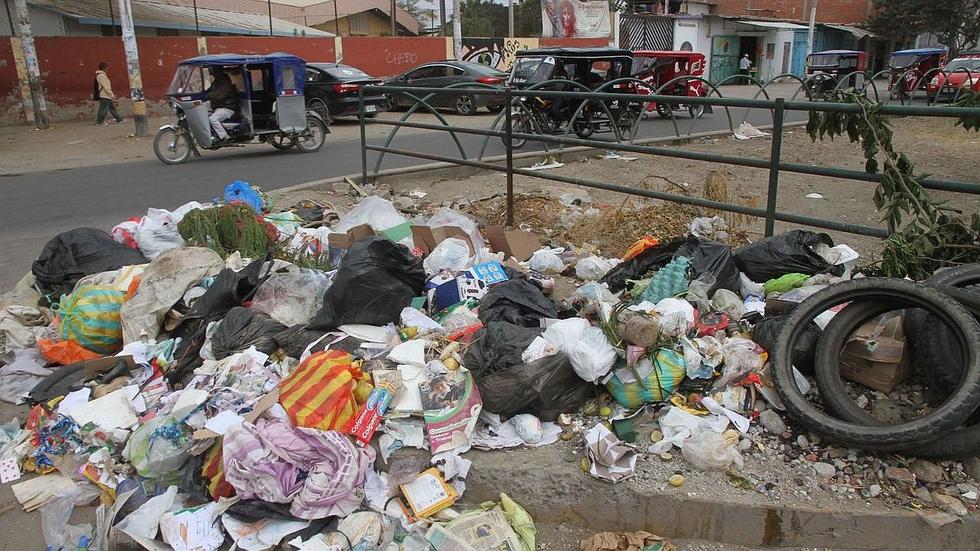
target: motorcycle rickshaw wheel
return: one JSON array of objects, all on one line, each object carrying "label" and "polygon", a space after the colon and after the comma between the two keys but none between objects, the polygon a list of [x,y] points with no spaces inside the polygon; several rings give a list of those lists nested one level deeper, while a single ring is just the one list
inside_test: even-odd
[{"label": "motorcycle rickshaw wheel", "polygon": [[701,118],[705,110],[703,103],[698,105],[689,105],[688,110],[689,114],[692,119],[696,119]]},{"label": "motorcycle rickshaw wheel", "polygon": [[192,153],[192,147],[188,135],[173,128],[162,128],[157,134],[154,140],[154,153],[161,162],[171,165],[181,164],[189,159]]},{"label": "motorcycle rickshaw wheel", "polygon": [[583,139],[587,139],[594,133],[594,129],[590,121],[584,120],[579,120],[574,123],[574,132],[579,138]]},{"label": "motorcycle rickshaw wheel", "polygon": [[326,124],[319,118],[315,116],[307,116],[308,125],[307,130],[297,138],[295,140],[296,148],[300,151],[306,153],[317,151],[324,145],[327,132]]},{"label": "motorcycle rickshaw wheel", "polygon": [[283,151],[288,150],[295,146],[297,142],[296,138],[291,137],[283,134],[274,134],[266,141],[275,148]]},{"label": "motorcycle rickshaw wheel", "polygon": [[[528,134],[532,133],[532,128],[527,115],[518,113],[517,114],[513,114],[511,119],[513,127],[512,131],[515,132]],[[526,144],[527,140],[523,138],[516,138],[512,140],[511,147],[516,149],[522,147]],[[508,138],[502,135],[501,139],[504,145],[508,146]],[[504,130],[506,130],[506,124],[505,122]]]},{"label": "motorcycle rickshaw wheel", "polygon": [[662,103],[657,103],[657,112],[660,117],[665,118],[672,118],[672,106],[666,103]]}]

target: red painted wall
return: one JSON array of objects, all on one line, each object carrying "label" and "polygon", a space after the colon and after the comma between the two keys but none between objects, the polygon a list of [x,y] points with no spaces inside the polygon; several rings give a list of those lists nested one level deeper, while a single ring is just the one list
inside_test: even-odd
[{"label": "red painted wall", "polygon": [[[809,19],[809,3],[801,0],[714,0],[710,13],[719,15],[785,19],[800,21],[805,21]],[[855,24],[863,23],[871,12],[871,0],[821,0],[817,6],[817,13],[816,22],[821,23],[830,23]]]},{"label": "red painted wall", "polygon": [[253,54],[266,54],[274,52],[286,52],[297,56],[309,61],[332,62],[336,60],[334,42],[334,38],[270,37],[207,37],[208,54],[236,53]]},{"label": "red painted wall", "polygon": [[19,94],[17,90],[18,83],[11,45],[9,37],[0,37],[0,118],[5,118],[16,117],[21,110]]},{"label": "red painted wall", "polygon": [[357,37],[359,38],[343,38],[343,53],[344,63],[357,67],[373,76],[386,77],[398,75],[419,64],[446,59],[446,39],[441,37],[418,38],[410,37]]}]

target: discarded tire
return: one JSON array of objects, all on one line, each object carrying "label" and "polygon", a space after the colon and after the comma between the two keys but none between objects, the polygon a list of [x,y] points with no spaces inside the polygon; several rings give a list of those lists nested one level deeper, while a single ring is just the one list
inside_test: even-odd
[{"label": "discarded tire", "polygon": [[[845,420],[871,426],[884,424],[859,407],[846,395],[839,371],[839,361],[840,351],[854,330],[870,318],[888,311],[902,308],[902,303],[883,303],[868,301],[861,301],[852,303],[839,312],[826,327],[821,339],[815,362],[815,374],[823,405],[832,413]],[[963,428],[949,432],[926,444],[897,450],[907,454],[922,457],[960,458],[980,454],[980,424],[972,423]],[[948,362],[958,358],[960,369],[963,365],[964,343],[960,342],[955,332],[943,329],[950,347],[945,350]]]},{"label": "discarded tire", "polygon": [[[787,317],[785,329],[780,334],[772,351],[772,373],[776,388],[789,413],[809,429],[842,443],[873,450],[890,451],[904,449],[929,442],[944,432],[959,426],[980,404],[980,325],[969,312],[954,300],[934,289],[904,280],[885,278],[865,278],[836,284],[818,292],[804,301]],[[959,387],[942,406],[921,418],[905,423],[887,426],[872,426],[839,419],[810,404],[795,382],[792,367],[792,352],[797,340],[802,337],[810,321],[827,309],[845,303],[870,299],[882,304],[898,302],[926,310],[956,330],[960,342],[965,343],[966,371]]]}]

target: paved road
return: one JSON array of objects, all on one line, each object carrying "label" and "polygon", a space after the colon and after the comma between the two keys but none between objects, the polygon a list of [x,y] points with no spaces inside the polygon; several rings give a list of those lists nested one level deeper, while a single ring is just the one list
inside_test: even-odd
[{"label": "paved road", "polygon": [[[237,179],[246,180],[269,191],[315,180],[360,172],[360,150],[356,122],[338,121],[336,131],[319,153],[280,152],[262,145],[203,153],[204,157],[179,166],[166,166],[153,158],[134,162],[33,173],[0,178],[3,213],[0,217],[0,241],[3,245],[0,266],[0,290],[6,290],[26,272],[46,241],[61,231],[83,226],[91,226],[108,230],[119,221],[145,213],[147,207],[173,208],[190,200],[207,201],[219,195],[225,185]],[[457,152],[447,133],[431,131],[396,138],[392,146],[451,156]],[[722,109],[694,122],[682,114],[677,120],[682,134],[727,129],[728,120]],[[638,136],[643,137],[674,136],[674,128],[670,121],[653,118],[641,122]],[[425,160],[396,156],[386,156],[383,169],[429,162]],[[475,156],[484,138],[466,134],[462,140],[469,156]],[[750,122],[757,125],[771,123],[770,112],[761,110],[748,113]],[[466,119],[468,126],[488,126],[494,118],[485,115]],[[499,140],[491,138],[486,155],[503,154],[504,150]],[[731,109],[732,117],[736,126],[745,116],[745,109]],[[369,151],[369,170],[374,166],[374,153]],[[794,114],[789,120],[802,120],[803,114]]]}]

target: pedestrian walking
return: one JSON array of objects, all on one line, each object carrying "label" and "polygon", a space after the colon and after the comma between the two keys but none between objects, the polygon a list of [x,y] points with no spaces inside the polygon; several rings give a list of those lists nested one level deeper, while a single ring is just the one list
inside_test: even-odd
[{"label": "pedestrian walking", "polygon": [[105,119],[107,114],[111,114],[116,123],[122,123],[127,120],[120,116],[116,108],[116,99],[112,89],[111,83],[106,71],[108,67],[107,62],[100,62],[98,66],[93,84],[93,99],[99,101],[99,105],[96,120],[96,125],[106,125]]},{"label": "pedestrian walking", "polygon": [[743,84],[749,84],[748,78],[750,74],[750,70],[752,63],[749,58],[749,54],[744,54],[739,63],[739,73],[743,75],[741,80]]}]

